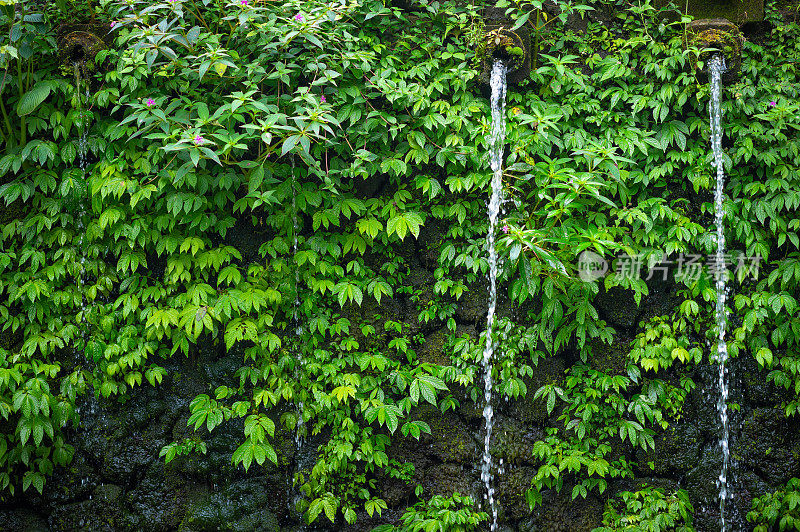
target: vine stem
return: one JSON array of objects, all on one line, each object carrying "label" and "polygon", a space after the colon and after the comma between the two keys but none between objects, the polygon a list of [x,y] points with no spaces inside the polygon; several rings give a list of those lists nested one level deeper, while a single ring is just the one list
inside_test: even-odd
[{"label": "vine stem", "polygon": [[4,103],[0,100],[0,110],[2,113],[6,127],[8,130],[8,135],[3,134],[3,138],[8,141],[8,147],[11,149],[14,145],[15,136],[13,127],[11,125],[10,120],[5,107]]}]

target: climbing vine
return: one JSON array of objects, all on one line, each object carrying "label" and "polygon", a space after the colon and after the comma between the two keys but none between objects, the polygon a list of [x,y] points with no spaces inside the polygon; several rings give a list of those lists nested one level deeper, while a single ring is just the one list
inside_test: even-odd
[{"label": "climbing vine", "polygon": [[[293,472],[300,510],[308,522],[350,523],[388,511],[379,481],[388,477],[412,484],[413,467],[392,458],[392,445],[433,432],[417,414],[427,405],[445,413],[482,400],[479,366],[483,341],[459,308],[484,304],[488,132],[488,105],[479,88],[479,6],[453,2],[321,2],[100,0],[92,15],[112,33],[113,45],[99,52],[90,73],[61,63],[55,33],[65,16],[58,4],[27,12],[29,2],[0,1],[0,81],[3,151],[0,155],[0,415],[0,487],[6,496],[33,488],[42,493],[48,476],[73,458],[68,433],[80,423],[79,405],[89,396],[123,401],[138,387],[163,385],[172,363],[195,364],[199,356],[236,356],[240,366],[227,383],[197,393],[186,414],[193,434],[162,448],[166,463],[205,447],[223,424],[241,431],[230,461],[246,470],[272,464],[295,467],[281,442],[294,439],[314,446],[314,466]],[[533,449],[536,472],[525,498],[532,507],[542,504],[545,491],[567,487],[572,497],[605,496],[607,528],[627,518],[668,519],[689,531],[691,507],[683,493],[646,488],[636,492],[609,493],[613,480],[633,478],[636,452],[653,452],[657,434],[682,417],[696,367],[709,361],[713,327],[714,279],[707,266],[673,275],[675,304],[624,331],[616,330],[597,301],[611,293],[629,294],[636,305],[651,295],[658,264],[677,272],[679,260],[713,251],[707,88],[697,79],[681,22],[667,23],[648,0],[635,6],[616,1],[617,17],[609,27],[590,21],[582,33],[565,24],[591,7],[569,2],[550,16],[541,2],[501,5],[520,26],[535,20],[536,66],[527,82],[509,92],[500,279],[506,304],[495,329],[500,345],[495,380],[501,395],[515,401],[527,396],[544,405],[547,425]],[[753,358],[767,381],[787,391],[780,404],[788,417],[800,410],[797,289],[800,282],[798,222],[798,25],[780,23],[768,7],[774,28],[764,41],[745,42],[741,79],[725,88],[726,218],[732,265],[758,258],[756,269],[737,269],[731,308],[731,356]],[[399,530],[475,528],[487,518],[469,496],[423,494],[415,489]],[[579,256],[587,250],[608,261],[610,274],[589,282],[580,277]],[[535,389],[527,387],[542,361],[555,357],[570,359],[570,367]],[[430,333],[443,330],[446,338],[432,354]]]}]

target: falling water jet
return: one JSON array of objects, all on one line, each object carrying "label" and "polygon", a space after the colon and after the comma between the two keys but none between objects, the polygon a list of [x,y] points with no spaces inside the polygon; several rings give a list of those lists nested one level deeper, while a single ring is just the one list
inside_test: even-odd
[{"label": "falling water jet", "polygon": [[[301,304],[299,291],[300,283],[300,271],[296,259],[299,247],[299,219],[297,205],[297,179],[295,172],[294,159],[292,159],[291,178],[292,233],[293,239],[292,256],[294,268],[294,297],[292,313],[292,322],[295,344],[295,364],[294,377],[297,384],[301,379],[302,369],[305,364],[305,358],[302,348],[302,338],[303,330],[299,313]],[[295,456],[293,463],[291,494],[288,501],[290,515],[295,513],[303,495],[294,483],[294,478],[297,473],[302,470],[303,450],[305,439],[305,430],[303,417],[305,408],[302,399],[297,399],[295,403],[296,422],[294,429]]]},{"label": "falling water jet", "polygon": [[[302,333],[302,328],[299,317],[300,299],[299,295],[300,277],[300,271],[296,259],[299,243],[298,237],[299,221],[297,207],[297,180],[295,174],[294,162],[293,160],[291,172],[292,214],[293,254],[294,270],[294,297],[292,317],[294,334],[295,334],[297,359],[295,376],[298,380],[300,376],[300,369],[304,363],[304,359],[301,347]],[[299,452],[303,442],[303,417],[304,405],[301,399],[296,403],[297,415],[297,420],[295,428],[295,440],[296,450]]]},{"label": "falling water jet", "polygon": [[[89,140],[89,130],[91,125],[90,94],[89,82],[82,74],[83,70],[77,62],[72,64],[75,77],[75,97],[73,101],[77,115],[75,122],[78,131],[77,146],[77,162],[79,172],[72,179],[72,190],[68,204],[72,210],[75,230],[75,254],[77,261],[77,268],[74,272],[79,308],[76,308],[76,324],[79,329],[79,340],[73,351],[73,359],[76,372],[85,371],[90,366],[97,355],[93,354],[90,345],[90,321],[93,307],[86,288],[87,282],[90,278],[87,269],[87,248],[86,228],[88,224],[89,201],[87,187]],[[106,414],[99,400],[98,390],[88,383],[88,389],[80,401],[76,401],[75,412],[79,417],[79,424],[87,431],[106,422]],[[85,485],[91,482],[90,476],[83,476],[80,484]]]},{"label": "falling water jet", "polygon": [[[727,404],[729,396],[729,385],[726,364],[729,356],[725,338],[727,321],[726,301],[727,295],[725,260],[724,214],[724,177],[723,154],[721,145],[722,135],[721,88],[723,82],[734,82],[742,61],[741,51],[744,39],[738,28],[728,18],[696,19],[686,27],[687,42],[700,51],[697,62],[693,62],[697,76],[701,81],[710,80],[710,101],[709,108],[713,162],[716,172],[715,203],[715,278],[716,298],[715,321],[717,336],[717,346],[713,357],[718,367],[719,396],[716,405],[720,420],[721,430],[719,443],[722,462],[719,476],[717,480],[721,530],[726,532],[731,528],[738,528],[735,515],[730,515],[735,508],[728,508],[728,500],[731,494],[729,474],[731,465],[730,446],[730,433]],[[757,14],[759,1],[747,1],[754,6],[750,14]],[[712,16],[732,16],[734,11],[716,12]],[[721,2],[710,2],[709,6],[717,5],[714,9],[721,8]],[[712,57],[708,59],[709,50],[717,50]],[[703,62],[707,63],[705,69],[696,68]],[[690,10],[689,14],[704,15]],[[760,9],[763,14],[763,4]]]},{"label": "falling water jet", "polygon": [[[86,190],[89,118],[87,107],[89,103],[89,92],[88,83],[85,91],[81,91],[82,81],[80,65],[76,61],[73,65],[75,77],[75,92],[77,100],[77,109],[78,115],[76,123],[79,131],[79,136],[77,144],[77,152],[80,175],[79,179],[73,182],[74,207],[76,211],[75,219],[76,223],[76,253],[79,253],[80,270],[77,274],[78,293],[81,298],[80,320],[82,324],[86,321],[87,307],[88,300],[85,294],[84,286],[86,274],[86,255],[84,251],[86,206],[85,194]],[[84,344],[86,344],[86,327],[81,327]]]},{"label": "falling water jet", "polygon": [[493,484],[494,477],[490,447],[493,425],[493,414],[492,399],[493,389],[492,374],[495,343],[492,336],[497,300],[497,289],[496,285],[498,265],[498,259],[495,246],[495,235],[502,197],[502,159],[505,134],[506,63],[496,58],[491,74],[490,83],[492,92],[491,99],[492,124],[490,139],[490,163],[493,174],[491,185],[492,193],[488,206],[489,226],[487,239],[489,270],[489,304],[487,316],[486,340],[482,360],[484,368],[484,393],[485,405],[483,413],[486,427],[481,469],[481,477],[486,491],[485,496],[490,507],[492,520],[491,531],[497,530],[498,517]]},{"label": "falling water jet", "polygon": [[721,123],[721,78],[726,69],[724,57],[716,54],[709,62],[711,100],[709,107],[711,131],[711,140],[716,176],[715,201],[716,251],[715,257],[716,272],[716,307],[715,318],[718,335],[715,359],[718,365],[718,381],[720,392],[717,405],[722,431],[719,444],[722,452],[722,465],[718,479],[720,518],[722,532],[727,532],[728,526],[726,519],[726,503],[729,495],[728,476],[730,461],[729,438],[729,428],[727,406],[729,391],[726,375],[726,365],[728,353],[725,337],[727,318],[726,304],[727,292],[724,265],[725,246],[724,225],[724,206],[723,202],[724,178],[723,155],[721,145],[722,130]]}]

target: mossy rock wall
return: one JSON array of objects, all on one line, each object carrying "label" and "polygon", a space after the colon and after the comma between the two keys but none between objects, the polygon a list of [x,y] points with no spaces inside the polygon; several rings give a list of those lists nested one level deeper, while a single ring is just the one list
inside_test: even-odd
[{"label": "mossy rock wall", "polygon": [[[177,530],[186,531],[245,530],[292,531],[303,525],[290,510],[292,499],[291,476],[296,459],[292,432],[279,432],[275,445],[280,457],[278,467],[254,468],[248,473],[229,464],[238,437],[233,426],[208,438],[208,454],[180,457],[166,466],[158,454],[163,445],[186,436],[187,404],[194,396],[230,379],[237,366],[236,358],[208,345],[199,360],[172,366],[170,380],[159,388],[138,390],[125,404],[91,400],[81,406],[85,422],[72,436],[78,451],[71,467],[57,472],[42,496],[21,495],[0,508],[0,527],[9,530]],[[511,530],[590,530],[600,525],[605,497],[593,494],[586,500],[571,501],[570,490],[546,492],[543,504],[531,512],[523,496],[537,470],[532,448],[549,426],[558,426],[557,411],[548,416],[543,402],[534,400],[532,392],[544,384],[561,381],[575,358],[570,352],[540,362],[532,378],[526,380],[529,396],[515,401],[497,403],[491,455],[504,466],[496,481],[501,520]],[[637,478],[612,482],[608,492],[631,488],[639,482],[687,488],[698,510],[695,521],[699,531],[716,531],[716,481],[719,471],[714,367],[700,366],[692,375],[698,385],[685,405],[681,421],[658,433],[654,452],[636,452]],[[479,462],[483,444],[483,420],[479,406],[463,395],[461,409],[443,414],[432,406],[416,410],[414,417],[429,424],[433,433],[418,440],[397,436],[389,450],[389,458],[415,465],[414,481],[429,495],[471,494],[477,501],[482,499]],[[760,395],[745,394],[734,379],[733,393],[742,410],[732,416],[732,454],[736,464],[733,506],[740,517],[747,509],[752,498],[800,473],[800,424],[787,422],[779,410],[759,406]],[[611,346],[597,344],[592,362],[597,369],[613,374],[621,371],[620,358],[644,322],[635,325],[627,315],[659,315],[670,307],[656,292],[639,307],[623,293],[608,292],[603,305],[620,321],[621,331]],[[391,505],[381,519],[361,515],[356,525],[317,526],[316,530],[368,530],[379,524],[397,519],[415,498],[412,486],[388,477],[380,480],[381,496]],[[419,349],[427,361],[442,363],[442,345],[449,332],[441,326],[428,333]],[[424,241],[409,250],[408,260],[417,264],[412,275],[421,289],[433,289],[433,273],[416,261],[417,252],[437,243]],[[397,300],[377,309],[394,318],[409,319],[411,315],[397,310]],[[311,438],[303,451],[311,456],[320,440]],[[458,325],[474,331],[474,315]],[[734,378],[747,371],[734,368]],[[467,296],[462,304],[474,305]]]},{"label": "mossy rock wall", "polygon": [[[309,474],[330,427],[308,438],[298,449],[292,431],[280,426],[273,441],[278,460],[246,471],[232,465],[232,453],[241,442],[243,422],[233,421],[206,435],[207,453],[179,457],[167,465],[159,453],[166,444],[197,435],[187,424],[191,399],[237,380],[244,356],[240,345],[228,352],[222,342],[201,341],[187,358],[176,356],[165,362],[167,375],[159,387],[140,386],[118,400],[84,398],[80,404],[82,423],[65,434],[77,451],[71,465],[56,469],[40,496],[33,488],[0,502],[0,529],[69,531],[122,530],[196,531],[227,530],[307,530],[294,509],[293,473]],[[612,479],[606,491],[572,500],[569,482],[562,491],[544,490],[543,503],[531,511],[524,497],[540,467],[532,449],[553,429],[564,435],[563,404],[551,409],[533,394],[543,386],[563,386],[570,369],[583,364],[576,342],[567,342],[536,363],[532,374],[521,379],[528,393],[513,400],[496,399],[494,434],[489,451],[499,468],[496,483],[501,525],[512,531],[584,531],[600,526],[604,509],[613,494],[645,484],[688,490],[696,510],[695,523],[701,532],[719,530],[716,482],[720,467],[716,366],[701,362],[654,371],[649,375],[672,384],[687,376],[697,384],[666,428],[655,432],[655,449],[634,449],[623,440],[609,454],[635,459],[634,478]],[[486,323],[487,291],[481,275],[467,284],[462,297],[441,296],[436,287],[444,239],[450,227],[442,220],[429,220],[416,239],[408,237],[393,250],[404,269],[405,290],[377,301],[366,296],[362,304],[346,303],[336,310],[355,324],[371,326],[377,333],[370,336],[354,325],[349,334],[366,349],[385,350],[393,338],[385,326],[390,321],[401,326],[421,364],[447,366],[455,355],[448,342],[460,336],[477,340]],[[414,488],[421,485],[425,497],[462,493],[483,500],[480,466],[484,429],[481,393],[473,400],[468,389],[453,384],[450,390],[459,404],[446,412],[430,404],[413,409],[409,419],[424,421],[432,431],[417,439],[394,432],[388,458],[415,466],[409,482],[376,472],[376,494],[390,506],[378,517],[359,508],[356,524],[329,523],[321,516],[313,530],[362,531],[384,523],[396,523],[407,507],[419,501]],[[800,475],[800,421],[786,418],[779,406],[788,396],[784,389],[767,381],[768,370],[755,363],[753,353],[742,352],[729,364],[732,387],[731,438],[733,489],[730,514],[740,521],[753,499]],[[666,321],[684,303],[673,282],[648,282],[646,296],[638,303],[628,288],[602,286],[592,301],[601,319],[616,331],[609,342],[588,338],[585,367],[614,377],[627,374],[633,344],[651,319]],[[275,235],[239,220],[223,240],[242,252],[245,267],[263,261],[258,249]],[[516,319],[514,327],[524,327],[528,310],[543,306],[536,296],[518,306],[507,297],[509,284],[502,283],[498,316]],[[387,206],[393,201],[388,174],[379,174],[354,186],[359,198],[385,198]],[[455,307],[449,319],[436,316],[421,321],[420,312],[440,300]],[[0,209],[0,220],[20,220],[25,213],[18,203]],[[0,334],[0,347],[8,349],[22,341],[19,335],[5,331]],[[606,42],[597,42],[597,62],[611,55],[610,36]],[[556,78],[549,86],[535,88],[546,98],[563,89]],[[153,256],[149,266],[161,276],[165,261]],[[605,23],[613,18],[607,7],[592,20]],[[707,191],[696,192],[698,205],[708,202]],[[365,262],[379,266],[380,257],[365,254]],[[278,420],[285,406],[268,413]],[[696,218],[711,223],[706,212]],[[575,70],[595,68],[587,63]],[[632,114],[627,106],[619,116]],[[690,170],[675,166],[676,173]]]}]

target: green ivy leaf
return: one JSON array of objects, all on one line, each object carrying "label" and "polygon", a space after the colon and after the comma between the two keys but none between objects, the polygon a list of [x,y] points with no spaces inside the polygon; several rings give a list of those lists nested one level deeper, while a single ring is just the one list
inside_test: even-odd
[{"label": "green ivy leaf", "polygon": [[17,107],[17,114],[22,117],[31,113],[39,107],[49,95],[52,89],[52,83],[48,81],[39,81],[27,92],[20,98]]}]

